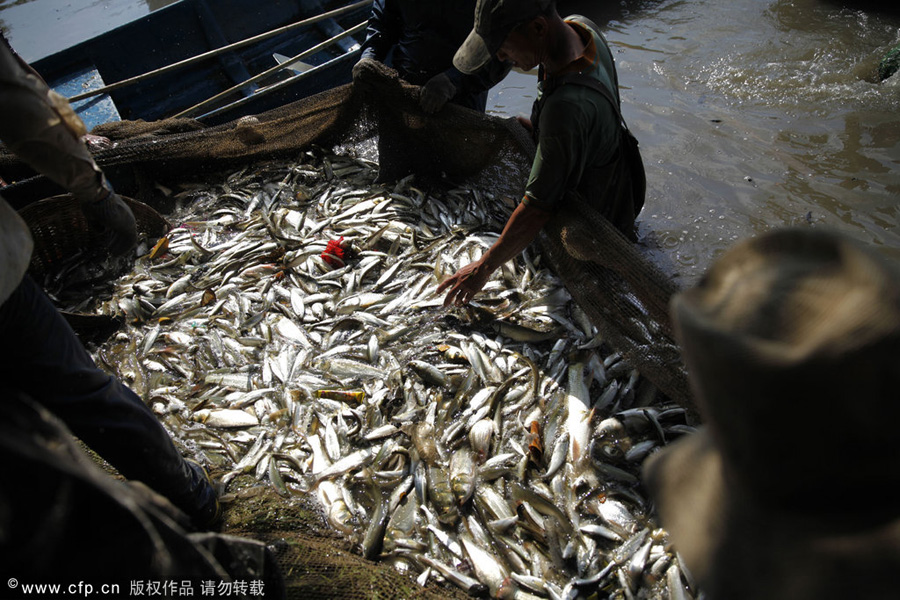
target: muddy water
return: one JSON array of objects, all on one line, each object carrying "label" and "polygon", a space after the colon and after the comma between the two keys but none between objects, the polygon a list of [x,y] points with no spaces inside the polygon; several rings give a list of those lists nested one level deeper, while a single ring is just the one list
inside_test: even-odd
[{"label": "muddy water", "polygon": [[[715,257],[737,240],[780,226],[793,225],[837,228],[900,258],[900,115],[900,76],[880,84],[874,76],[879,59],[900,40],[900,8],[891,15],[846,8],[817,0],[740,0],[733,2],[665,0],[632,5],[613,14],[599,10],[596,2],[563,2],[560,10],[588,15],[603,27],[617,60],[625,118],[640,141],[648,177],[648,199],[640,220],[645,243],[687,284],[695,280]],[[494,93],[500,113],[527,114],[533,97],[533,77],[516,73]]]},{"label": "muddy water", "polygon": [[[640,220],[644,243],[687,284],[696,279],[714,257],[737,240],[783,225],[838,228],[900,259],[900,231],[897,206],[900,199],[900,76],[883,83],[874,81],[877,62],[900,38],[900,8],[886,14],[819,0],[669,0],[621,3],[580,0],[561,0],[561,13],[579,12],[597,21],[604,29],[617,60],[625,118],[641,142],[648,178],[648,199]],[[60,43],[61,32],[98,33],[106,22],[151,11],[169,0],[112,0],[71,3],[58,0],[0,1],[0,18],[14,44],[31,61]],[[534,76],[514,73],[492,92],[489,111],[504,115],[528,114],[534,94]]]},{"label": "muddy water", "polygon": [[601,20],[617,59],[625,118],[640,140],[648,174],[648,199],[641,217],[643,232],[663,250],[687,283],[696,278],[715,256],[735,241],[779,226],[794,225],[837,228],[900,257],[900,114],[900,76],[879,84],[874,73],[879,59],[900,40],[900,9],[890,15],[844,8],[818,0],[738,0],[733,2],[664,0],[648,3],[603,21],[604,15],[591,15],[592,2],[564,6]]}]

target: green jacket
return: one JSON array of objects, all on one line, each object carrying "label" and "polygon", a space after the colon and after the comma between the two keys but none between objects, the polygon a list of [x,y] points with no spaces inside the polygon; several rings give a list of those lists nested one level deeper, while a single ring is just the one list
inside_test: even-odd
[{"label": "green jacket", "polygon": [[[539,82],[536,116],[537,148],[523,202],[551,212],[569,193],[576,192],[585,198],[629,237],[633,238],[633,223],[643,203],[643,192],[638,202],[620,183],[622,169],[624,132],[616,110],[604,95],[591,87],[569,84],[559,85],[548,95],[544,94],[547,82]],[[585,55],[573,64],[572,71],[595,79],[608,89],[618,105],[617,76],[612,56],[602,34],[587,20],[577,16],[566,19],[571,25],[578,27],[583,38],[588,42]]]}]

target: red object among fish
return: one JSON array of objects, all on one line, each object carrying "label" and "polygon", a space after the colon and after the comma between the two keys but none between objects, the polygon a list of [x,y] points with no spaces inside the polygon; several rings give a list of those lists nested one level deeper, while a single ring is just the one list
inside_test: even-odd
[{"label": "red object among fish", "polygon": [[326,248],[321,255],[321,258],[327,262],[331,267],[340,267],[344,266],[345,247],[342,246],[344,237],[341,237],[337,240],[330,240],[327,244]]}]

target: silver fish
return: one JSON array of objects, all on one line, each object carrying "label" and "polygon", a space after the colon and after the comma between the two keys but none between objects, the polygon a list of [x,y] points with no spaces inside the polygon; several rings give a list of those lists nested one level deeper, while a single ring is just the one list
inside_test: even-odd
[{"label": "silver fish", "polygon": [[[483,254],[495,241],[510,212],[488,190],[419,190],[410,177],[389,187],[372,183],[378,169],[366,162],[311,149],[296,160],[270,161],[258,170],[248,166],[217,183],[186,188],[171,221],[184,224],[171,232],[165,259],[139,258],[134,271],[115,282],[115,297],[100,309],[127,316],[126,329],[97,351],[97,359],[141,395],[172,431],[188,440],[187,450],[226,466],[225,486],[239,477],[259,478],[285,497],[307,493],[320,504],[330,525],[353,540],[364,555],[404,566],[423,581],[439,576],[468,591],[516,598],[577,596],[593,583],[612,596],[654,597],[656,588],[688,578],[676,555],[665,552],[657,536],[638,538],[652,519],[637,476],[640,459],[690,429],[685,412],[660,404],[628,361],[611,350],[534,247],[502,266],[476,299],[483,322],[469,309],[443,308],[436,282]],[[330,265],[321,254],[342,236],[347,249],[342,265]],[[613,436],[592,426],[610,416],[622,424]],[[476,559],[478,569],[458,572],[459,555]]]}]

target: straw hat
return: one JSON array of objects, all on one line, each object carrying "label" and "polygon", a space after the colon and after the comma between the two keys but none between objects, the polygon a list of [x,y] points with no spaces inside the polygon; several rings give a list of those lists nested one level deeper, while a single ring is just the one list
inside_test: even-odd
[{"label": "straw hat", "polygon": [[900,563],[900,270],[874,253],[838,234],[808,229],[784,229],[739,244],[718,259],[696,287],[677,294],[670,303],[676,331],[705,427],[650,458],[645,466],[645,477],[663,526],[670,532],[675,546],[709,598],[777,598],[900,597],[896,575]]}]

